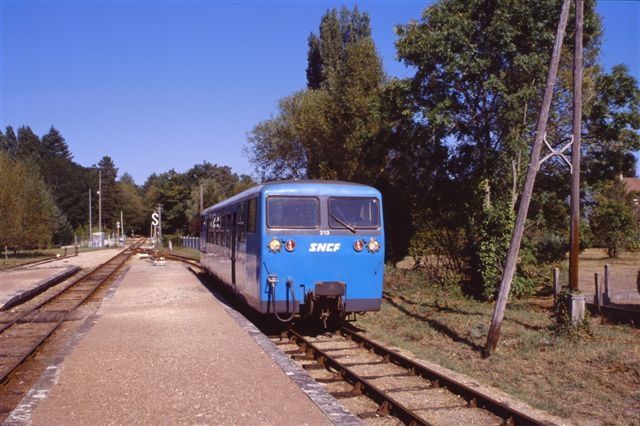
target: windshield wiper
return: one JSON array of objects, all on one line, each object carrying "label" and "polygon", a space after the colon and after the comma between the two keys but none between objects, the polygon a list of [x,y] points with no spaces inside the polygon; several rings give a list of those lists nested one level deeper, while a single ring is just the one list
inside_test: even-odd
[{"label": "windshield wiper", "polygon": [[342,225],[353,233],[356,233],[356,229],[352,226],[345,222],[339,219],[335,216],[333,214],[329,213],[329,216]]}]

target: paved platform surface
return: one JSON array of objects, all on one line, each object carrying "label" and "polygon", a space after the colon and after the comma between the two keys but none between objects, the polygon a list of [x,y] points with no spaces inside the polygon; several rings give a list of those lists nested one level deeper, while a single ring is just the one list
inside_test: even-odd
[{"label": "paved platform surface", "polygon": [[53,283],[58,282],[70,275],[77,270],[77,266],[67,265],[66,266],[54,267],[43,269],[24,269],[7,272],[0,272],[0,309],[3,309],[13,301],[21,296],[47,288]]},{"label": "paved platform surface", "polygon": [[89,268],[94,268],[111,258],[125,248],[107,248],[103,249],[95,250],[85,252],[81,252],[76,256],[60,257],[62,258],[54,260],[41,264],[30,267],[29,269],[47,269],[49,268],[70,265],[78,266],[84,269]]},{"label": "paved platform surface", "polygon": [[[136,258],[112,297],[104,302],[93,325],[60,365],[50,367],[58,372],[50,389],[39,389],[30,403],[23,401],[20,420],[36,424],[292,424],[330,424],[330,420],[318,408],[234,320],[211,294],[182,264],[168,261],[166,266],[154,266],[148,261]],[[33,407],[33,399],[40,401],[25,416],[24,407]]]},{"label": "paved platform surface", "polygon": [[116,255],[121,249],[113,249],[98,250],[80,253],[78,256],[71,256],[62,258],[44,263],[31,266],[20,267],[5,271],[0,271],[0,307],[4,306],[6,302],[18,296],[23,293],[31,292],[44,283],[49,280],[54,279],[60,274],[74,267],[79,267],[85,270],[90,270],[105,262]]}]

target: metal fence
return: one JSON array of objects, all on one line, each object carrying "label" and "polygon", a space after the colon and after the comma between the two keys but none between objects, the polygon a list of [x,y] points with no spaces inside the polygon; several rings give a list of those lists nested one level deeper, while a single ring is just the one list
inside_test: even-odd
[{"label": "metal fence", "polygon": [[183,247],[199,250],[199,238],[197,237],[187,236],[185,237],[181,237],[181,242]]}]

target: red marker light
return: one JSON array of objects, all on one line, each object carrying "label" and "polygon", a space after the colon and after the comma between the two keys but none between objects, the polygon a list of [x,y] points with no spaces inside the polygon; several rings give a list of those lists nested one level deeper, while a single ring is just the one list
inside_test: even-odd
[{"label": "red marker light", "polygon": [[285,248],[288,252],[292,252],[295,248],[296,246],[295,241],[291,240],[287,240],[285,244]]},{"label": "red marker light", "polygon": [[363,249],[365,244],[364,243],[362,240],[358,240],[354,243],[353,247],[356,252],[361,252]]}]

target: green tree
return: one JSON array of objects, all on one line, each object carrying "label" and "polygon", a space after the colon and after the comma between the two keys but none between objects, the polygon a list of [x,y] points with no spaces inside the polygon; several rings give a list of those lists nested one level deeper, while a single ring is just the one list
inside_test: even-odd
[{"label": "green tree", "polygon": [[20,159],[35,164],[39,163],[43,153],[42,146],[40,139],[31,129],[29,126],[23,126],[18,129],[17,136],[16,156]]},{"label": "green tree", "polygon": [[187,205],[191,190],[188,177],[172,169],[159,175],[152,174],[144,184],[146,205],[149,212],[155,210],[158,204],[162,204],[162,216],[163,232],[166,234],[187,234],[189,221],[186,213]]},{"label": "green tree", "polygon": [[[529,152],[560,8],[560,1],[522,2],[442,0],[426,8],[420,20],[398,27],[398,57],[417,71],[411,81],[412,98],[417,107],[416,124],[423,127],[449,149],[445,164],[446,176],[438,187],[447,189],[448,193],[433,194],[440,202],[437,210],[429,208],[424,210],[430,221],[445,221],[445,226],[463,229],[467,241],[468,271],[477,294],[491,294],[508,245],[489,237],[510,235],[512,221],[497,219],[510,217],[516,206]],[[635,96],[632,89],[638,85],[619,70],[614,70],[610,77],[603,76],[598,61],[601,25],[592,0],[585,3],[584,43],[585,47],[584,94],[585,127],[596,139],[584,138],[585,162],[589,164],[591,153],[614,140],[625,147],[617,152],[627,159],[634,137],[621,138],[634,129]],[[566,36],[547,135],[552,144],[567,143],[571,133],[571,81],[573,29],[569,29]],[[530,208],[530,217],[537,218],[553,209],[560,210],[568,193],[566,172],[553,160],[542,167],[536,186],[536,199]],[[542,247],[551,242],[528,226],[523,245],[530,247],[530,253],[540,253]],[[557,221],[552,214],[544,223],[546,235],[564,236],[568,221]],[[617,161],[609,158],[604,161],[609,166]],[[602,138],[610,129],[619,129]],[[617,108],[622,114],[610,115]],[[523,273],[524,260],[518,274]],[[403,151],[398,156],[411,155]],[[497,210],[512,210],[498,214]]]},{"label": "green tree", "polygon": [[37,169],[22,161],[13,159],[5,152],[0,152],[0,181],[4,184],[0,185],[0,245],[12,247],[15,251],[22,248],[32,248],[45,246],[50,243],[58,222],[59,214],[52,197],[38,173]]},{"label": "green tree", "polygon": [[4,135],[0,130],[0,151],[7,152],[10,156],[15,157],[17,148],[17,138],[13,129],[11,126],[7,126]]},{"label": "green tree", "polygon": [[125,227],[124,232],[128,233],[132,230],[137,233],[144,232],[145,215],[148,210],[145,205],[144,199],[140,190],[133,179],[128,173],[124,173],[121,177],[117,184],[118,202],[116,209],[117,213],[122,212]]},{"label": "green tree", "polygon": [[626,190],[624,183],[620,179],[615,179],[601,186],[595,197],[596,202],[590,217],[590,226],[596,240],[596,244],[606,248],[609,257],[617,257],[621,247],[623,247],[628,237],[632,235],[635,227],[633,210],[634,206],[633,202]]},{"label": "green tree", "polygon": [[585,146],[585,176],[588,184],[593,185],[599,182],[614,179],[621,173],[626,176],[635,176],[635,158],[632,150],[640,150],[640,90],[637,80],[629,74],[628,68],[624,65],[616,65],[609,74],[600,74],[596,78],[594,99],[591,104],[586,121]]},{"label": "green tree", "polygon": [[248,155],[263,179],[276,179],[296,177],[353,180],[363,182],[370,182],[380,177],[385,156],[374,156],[379,153],[377,140],[384,121],[380,114],[380,104],[385,76],[372,39],[368,14],[359,12],[356,7],[351,11],[343,7],[339,12],[334,9],[327,12],[321,19],[319,35],[312,34],[309,38],[308,66],[307,70],[308,88],[280,101],[278,115],[255,126],[249,137]]},{"label": "green tree", "polygon": [[52,126],[47,134],[42,137],[42,149],[43,155],[49,158],[63,158],[71,161],[73,157],[64,138],[62,136],[59,131]]},{"label": "green tree", "polygon": [[116,223],[119,219],[119,211],[117,210],[118,200],[118,189],[116,183],[118,170],[113,161],[109,156],[104,156],[97,165],[97,167],[102,173],[102,180],[101,185],[102,191],[101,195],[102,201],[102,216],[103,228],[115,230]]}]

